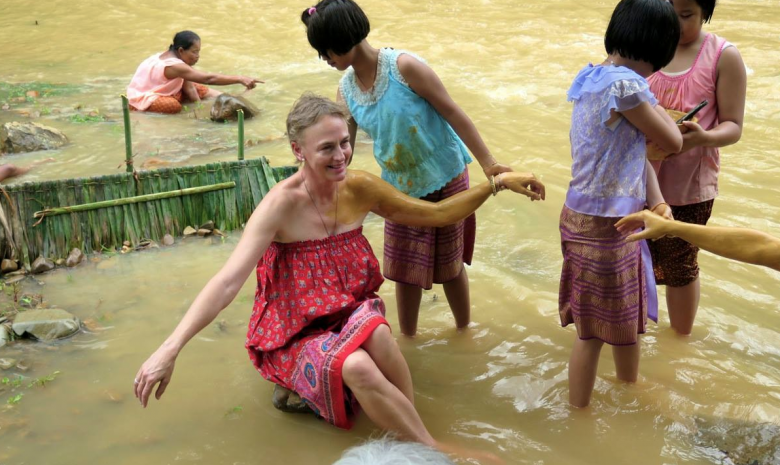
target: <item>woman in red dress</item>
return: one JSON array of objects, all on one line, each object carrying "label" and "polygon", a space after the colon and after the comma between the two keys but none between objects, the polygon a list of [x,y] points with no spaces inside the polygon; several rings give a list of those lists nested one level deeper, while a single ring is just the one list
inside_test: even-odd
[{"label": "woman in red dress", "polygon": [[379,178],[363,171],[347,171],[352,151],[344,107],[325,98],[305,93],[295,104],[286,122],[293,155],[303,164],[297,173],[273,187],[251,216],[242,237],[226,264],[206,285],[170,337],[141,367],[134,382],[135,395],[145,407],[155,386],[159,383],[155,396],[159,399],[171,380],[175,360],[183,346],[233,300],[253,268],[257,269],[258,286],[246,343],[252,362],[265,378],[295,392],[320,416],[341,429],[351,427],[351,416],[359,405],[379,427],[396,433],[405,439],[441,447],[429,434],[414,406],[412,382],[409,370],[384,317],[384,306],[377,292],[383,280],[376,257],[362,231],[362,224],[369,211],[401,224],[416,226],[448,225],[469,215],[493,193],[505,188],[537,200],[544,199],[544,186],[529,173],[504,172],[487,182],[434,204],[407,196]]}]

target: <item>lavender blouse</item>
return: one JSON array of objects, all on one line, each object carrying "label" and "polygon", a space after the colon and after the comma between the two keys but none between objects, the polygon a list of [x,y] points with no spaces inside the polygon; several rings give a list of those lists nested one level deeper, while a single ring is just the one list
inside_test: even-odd
[{"label": "lavender blouse", "polygon": [[594,66],[589,64],[579,72],[567,94],[568,100],[574,102],[570,135],[572,151],[572,177],[565,203],[567,207],[579,213],[604,217],[620,217],[641,210],[646,202],[646,150],[645,135],[622,117],[608,126],[606,122],[611,118],[611,110],[619,112],[635,108],[643,102],[648,102],[654,106],[658,104],[645,79],[630,69],[620,66]]}]

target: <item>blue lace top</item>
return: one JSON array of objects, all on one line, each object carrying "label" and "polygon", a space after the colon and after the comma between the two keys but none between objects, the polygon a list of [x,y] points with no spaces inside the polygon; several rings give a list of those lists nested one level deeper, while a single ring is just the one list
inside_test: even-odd
[{"label": "blue lace top", "polygon": [[366,93],[358,87],[353,68],[346,71],[340,82],[340,90],[355,121],[374,141],[374,155],[382,170],[382,178],[406,194],[419,198],[438,190],[465,170],[466,164],[471,162],[471,158],[464,144],[444,118],[424,99],[416,94],[408,85],[398,69],[397,62],[399,55],[409,52],[385,48],[380,50],[376,78],[373,88]]},{"label": "blue lace top", "polygon": [[572,177],[565,203],[568,208],[583,214],[606,217],[620,217],[641,210],[646,202],[646,148],[645,135],[622,117],[617,121],[607,126],[612,110],[619,112],[635,108],[643,102],[648,102],[654,106],[657,102],[645,79],[630,69],[620,66],[598,66],[588,65],[579,72],[567,94],[569,101],[574,101],[570,134],[572,160]]}]

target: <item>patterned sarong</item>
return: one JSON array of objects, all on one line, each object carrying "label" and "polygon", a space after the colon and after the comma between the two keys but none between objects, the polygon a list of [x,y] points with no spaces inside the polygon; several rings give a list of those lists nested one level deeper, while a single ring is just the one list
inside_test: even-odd
[{"label": "patterned sarong", "polygon": [[352,425],[351,414],[357,413],[358,403],[350,391],[343,386],[342,367],[346,358],[362,345],[378,326],[387,323],[384,317],[384,305],[380,299],[373,299],[363,303],[352,315],[338,332],[328,331],[306,340],[297,356],[296,368],[292,376],[292,389],[311,407],[314,412],[335,426],[348,429]]},{"label": "patterned sarong", "polygon": [[[178,93],[172,96],[161,96],[154,100],[150,106],[145,111],[151,112],[169,114],[176,114],[182,111],[183,107],[182,103],[183,99],[183,94],[181,90]],[[199,98],[203,99],[208,93],[209,89],[208,87],[194,82],[193,84],[198,93]]]},{"label": "patterned sarong", "polygon": [[619,218],[598,217],[579,213],[564,206],[560,219],[560,227],[564,259],[559,292],[559,310],[562,327],[574,322],[580,339],[596,338],[613,345],[629,345],[637,343],[637,334],[644,333],[649,312],[652,319],[657,315],[657,301],[655,297],[655,284],[648,250],[644,241],[634,243],[625,241],[625,235],[618,233],[614,226]]},{"label": "patterned sarong", "polygon": [[[418,286],[425,289],[431,289],[433,283],[445,283],[458,277],[462,270],[464,262],[471,265],[475,241],[476,219],[473,213],[465,219],[451,225],[438,228],[430,227],[415,227],[403,225],[389,221],[385,221],[384,244],[383,273],[386,278],[394,281]],[[434,202],[450,197],[469,188],[468,172],[464,171],[439,190],[421,198],[424,200]]]}]

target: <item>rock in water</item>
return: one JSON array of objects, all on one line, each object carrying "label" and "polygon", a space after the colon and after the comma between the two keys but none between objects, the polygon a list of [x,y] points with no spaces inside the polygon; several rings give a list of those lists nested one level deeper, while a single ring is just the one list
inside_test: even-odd
[{"label": "rock in water", "polygon": [[67,137],[59,130],[36,123],[30,123],[10,122],[3,124],[0,128],[0,151],[7,153],[22,153],[43,150],[49,150],[59,148],[68,143]]},{"label": "rock in water", "polygon": [[235,96],[223,93],[218,96],[211,109],[210,115],[210,119],[215,122],[234,121],[238,120],[237,112],[239,109],[243,110],[245,119],[249,119],[259,114],[259,110],[252,103],[240,96]]},{"label": "rock in water", "polygon": [[0,347],[2,347],[8,343],[11,339],[11,337],[10,330],[4,325],[0,324]]},{"label": "rock in water", "polygon": [[302,400],[298,394],[279,385],[275,385],[272,400],[273,405],[280,410],[289,413],[313,413],[312,409]]},{"label": "rock in water", "polygon": [[13,331],[20,336],[25,333],[29,333],[38,339],[47,341],[66,337],[71,335],[79,330],[80,324],[78,318],[66,311],[61,309],[43,309],[39,310],[30,310],[18,313],[12,326]]},{"label": "rock in water", "polygon": [[84,256],[81,250],[77,248],[73,248],[70,252],[65,262],[67,267],[73,267],[79,264],[83,260]]},{"label": "rock in water", "polygon": [[780,464],[780,425],[772,423],[751,422],[724,418],[717,418],[711,419],[695,417],[696,431],[695,442],[697,446],[707,449],[716,457],[722,454],[725,463],[737,465],[747,465]]},{"label": "rock in water", "polygon": [[31,270],[33,274],[38,274],[53,270],[56,267],[53,261],[43,256],[39,256],[31,265]]},{"label": "rock in water", "polygon": [[0,270],[3,274],[18,270],[18,265],[14,260],[8,259],[3,259],[0,265]]}]

